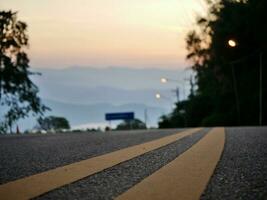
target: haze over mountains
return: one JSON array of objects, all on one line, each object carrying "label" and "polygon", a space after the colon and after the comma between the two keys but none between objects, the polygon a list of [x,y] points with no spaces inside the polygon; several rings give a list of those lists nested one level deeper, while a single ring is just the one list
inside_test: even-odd
[{"label": "haze over mountains", "polygon": [[[137,118],[144,120],[144,112],[147,110],[149,126],[156,126],[159,118],[162,114],[168,113],[176,99],[173,91],[179,84],[180,90],[180,99],[184,98],[188,95],[189,87],[188,81],[183,80],[190,77],[191,71],[182,69],[171,70],[161,69],[139,69],[116,67],[101,68],[83,67],[72,67],[63,69],[43,69],[34,68],[34,70],[42,73],[42,76],[33,76],[32,79],[38,86],[40,90],[40,95],[43,99],[45,104],[53,110],[45,115],[53,115],[64,116],[69,120],[72,127],[90,127],[105,124],[104,114],[107,112],[116,112],[131,111],[135,112]],[[170,79],[178,80],[181,82],[172,82],[165,84],[160,83],[160,77],[167,77]],[[27,128],[34,125],[33,119],[28,119],[23,121],[23,128]],[[159,100],[154,97],[157,92],[161,93],[163,98]]]}]

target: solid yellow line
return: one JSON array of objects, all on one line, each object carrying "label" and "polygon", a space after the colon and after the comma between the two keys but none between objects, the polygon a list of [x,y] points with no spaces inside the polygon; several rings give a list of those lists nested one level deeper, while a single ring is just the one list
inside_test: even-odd
[{"label": "solid yellow line", "polygon": [[169,136],[142,144],[137,145],[103,155],[71,164],[27,177],[4,184],[0,186],[0,197],[6,200],[18,200],[29,199],[33,198],[57,188],[76,181],[88,176],[96,173],[120,163],[126,161],[150,151],[156,149],[173,142],[184,137],[192,134],[200,130],[200,127],[195,129],[191,129]]},{"label": "solid yellow line", "polygon": [[136,200],[134,199],[143,200],[194,200],[199,199],[215,169],[216,165],[219,160],[223,150],[225,141],[225,133],[224,128],[214,128],[203,138],[189,149],[174,160],[144,180],[121,195],[115,200]]}]

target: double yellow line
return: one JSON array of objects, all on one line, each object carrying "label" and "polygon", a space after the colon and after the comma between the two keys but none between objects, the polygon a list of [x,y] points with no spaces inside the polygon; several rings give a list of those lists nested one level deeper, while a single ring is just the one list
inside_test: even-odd
[{"label": "double yellow line", "polygon": [[[200,187],[192,187],[192,190],[198,189],[197,191],[203,190],[213,172],[214,169],[223,149],[224,139],[224,129],[213,129],[211,132],[191,148],[176,159],[129,190],[125,193],[118,197],[118,199],[128,199],[137,197],[139,199],[158,199],[165,199],[165,196],[159,196],[165,188],[170,196],[167,197],[169,200],[172,195],[173,199],[177,199],[177,192],[183,192],[176,188],[179,187],[183,188],[186,184],[199,185],[198,182],[205,182],[204,186]],[[191,129],[169,136],[149,142],[113,152],[100,156],[85,160],[61,167],[27,177],[7,183],[0,186],[0,199],[13,200],[20,199],[20,200],[33,198],[57,188],[79,180],[113,166],[169,144],[182,138],[190,135],[200,130],[200,128]],[[176,176],[177,169],[181,172],[189,173],[189,176],[180,177],[176,180]],[[168,185],[172,185],[177,183],[176,187],[171,189],[171,193]],[[182,181],[185,184],[177,184]],[[174,176],[171,180],[169,176]],[[158,188],[162,188],[161,192]]]},{"label": "double yellow line", "polygon": [[117,198],[117,200],[132,200],[136,199],[141,200],[175,200],[179,199],[184,200],[194,200],[199,199],[215,169],[216,165],[219,160],[223,150],[225,138],[224,128],[218,128],[214,129],[202,139],[185,152],[179,156],[173,161],[166,165],[156,172]]}]

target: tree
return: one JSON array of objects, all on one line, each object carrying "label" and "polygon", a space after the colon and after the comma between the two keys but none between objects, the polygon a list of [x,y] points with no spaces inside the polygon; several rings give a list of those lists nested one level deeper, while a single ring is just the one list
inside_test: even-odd
[{"label": "tree", "polygon": [[146,129],[146,127],[145,122],[144,124],[141,120],[137,119],[132,119],[134,120],[124,120],[124,122],[120,123],[117,127],[116,129],[118,130],[122,130],[137,129]]},{"label": "tree", "polygon": [[[208,108],[199,120],[198,125],[258,125],[259,121],[259,58],[260,52],[263,56],[263,60],[266,60],[267,27],[260,22],[267,19],[266,9],[267,7],[267,1],[263,0],[218,0],[216,1],[207,1],[210,7],[207,17],[199,17],[197,21],[198,29],[192,31],[188,34],[187,41],[187,48],[189,52],[187,58],[193,61],[193,69],[196,73],[197,87],[196,97],[202,99],[202,107]],[[227,43],[230,39],[234,39],[238,45],[234,48],[230,48]],[[198,103],[190,100],[193,110],[199,110]],[[263,84],[263,100],[266,96],[267,90],[267,84]],[[267,107],[263,107],[263,114],[265,112],[264,123],[267,123],[266,115]],[[265,64],[267,62],[263,62],[263,77],[266,77]]]},{"label": "tree", "polygon": [[43,118],[41,117],[37,120],[38,122],[37,128],[39,129],[48,131],[55,130],[70,129],[70,127],[69,123],[67,119],[63,117],[51,116],[50,116]]},{"label": "tree", "polygon": [[[207,16],[202,16],[198,17],[197,22],[198,27],[188,33],[186,40],[188,53],[187,57],[192,63],[192,68],[196,75],[195,80],[197,86],[190,94],[188,99],[182,102],[184,109],[184,116],[186,120],[186,126],[216,126],[253,125],[259,125],[259,99],[260,55],[262,55],[262,86],[263,94],[262,98],[263,104],[263,124],[267,124],[267,107],[263,100],[266,99],[267,91],[266,75],[267,75],[266,65],[267,51],[267,26],[261,23],[267,19],[267,0],[217,0],[213,1],[207,0],[209,8]],[[181,126],[175,118],[179,114],[179,110],[175,109],[170,115],[163,119],[168,120],[172,126]],[[237,44],[236,48],[232,48],[227,44],[230,39],[236,40]]]},{"label": "tree", "polygon": [[37,95],[39,91],[37,86],[31,81],[30,76],[38,73],[29,72],[29,58],[25,52],[25,48],[28,47],[28,42],[29,38],[27,34],[27,26],[24,22],[17,20],[17,13],[10,11],[0,11],[0,105],[2,110],[5,110],[5,114],[0,117],[4,119],[0,124],[2,132],[7,131],[6,128],[9,127],[12,133],[12,126],[18,119],[27,117],[31,113],[34,115],[42,115],[48,108],[41,103],[41,99]]}]

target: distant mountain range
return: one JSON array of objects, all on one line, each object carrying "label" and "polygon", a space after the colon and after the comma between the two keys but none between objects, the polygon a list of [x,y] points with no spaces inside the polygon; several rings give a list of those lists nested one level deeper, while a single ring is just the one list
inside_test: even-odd
[{"label": "distant mountain range", "polygon": [[[42,73],[42,76],[34,76],[33,79],[40,89],[40,93],[43,98],[63,102],[81,104],[110,103],[116,105],[131,103],[141,103],[149,105],[157,106],[158,104],[155,98],[155,93],[160,92],[165,96],[173,100],[176,96],[170,91],[179,85],[181,91],[180,94],[181,98],[185,98],[188,94],[189,90],[189,86],[188,81],[183,80],[191,75],[191,71],[182,69],[173,70],[153,69],[140,69],[118,68],[114,67],[95,69],[97,68],[73,67],[72,68],[60,69],[35,69]],[[179,82],[170,82],[167,84],[162,84],[159,79],[163,77],[168,77],[169,79],[181,81]]]},{"label": "distant mountain range", "polygon": [[[144,113],[147,109],[148,117],[148,124],[151,126],[156,126],[159,118],[162,114],[169,112],[176,98],[172,90],[179,85],[181,99],[185,98],[188,94],[189,88],[188,82],[183,80],[191,75],[191,71],[180,69],[174,70],[152,69],[134,69],[118,67],[100,68],[100,69],[88,67],[73,67],[64,69],[39,69],[35,68],[34,71],[42,72],[42,76],[33,76],[32,78],[40,90],[40,95],[46,105],[50,107],[52,111],[45,114],[50,115],[65,116],[74,128],[83,125],[88,127],[92,124],[101,124],[106,123],[104,117],[105,113],[110,112],[115,112],[134,111],[137,117],[144,121]],[[36,123],[33,118],[29,118],[19,123],[23,129],[33,127]],[[179,81],[166,84],[159,83],[162,76],[167,78]],[[155,94],[159,92],[164,97],[159,100],[155,98]]]}]

